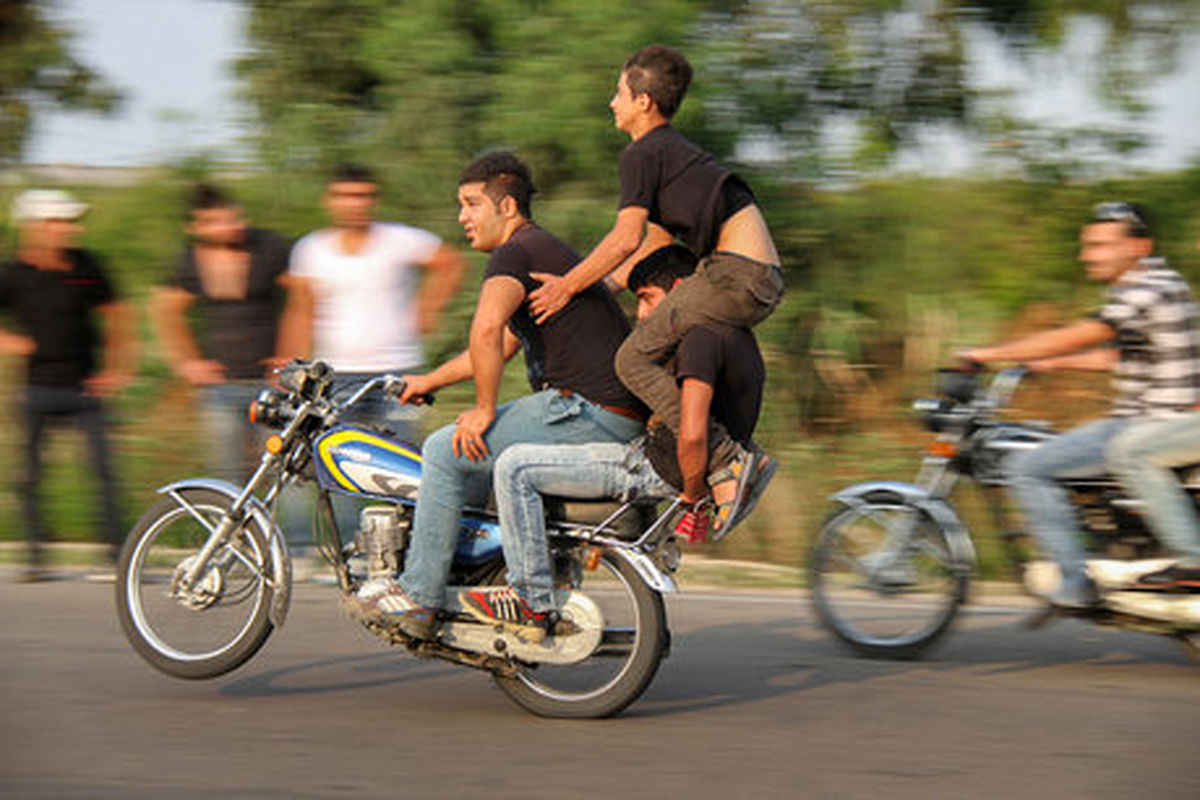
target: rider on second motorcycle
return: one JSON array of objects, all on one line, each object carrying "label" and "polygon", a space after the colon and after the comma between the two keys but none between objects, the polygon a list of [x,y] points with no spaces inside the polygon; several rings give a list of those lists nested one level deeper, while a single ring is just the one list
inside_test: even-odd
[{"label": "rider on second motorcycle", "polygon": [[1144,420],[1169,420],[1182,416],[1200,400],[1200,327],[1200,313],[1187,282],[1160,258],[1152,257],[1153,242],[1144,211],[1130,203],[1110,202],[1095,205],[1091,219],[1082,227],[1080,257],[1090,279],[1107,284],[1106,303],[1088,318],[1008,343],[963,351],[959,356],[973,362],[1030,362],[1035,369],[1076,369],[1113,371],[1116,396],[1109,416],[1079,426],[1011,459],[1012,490],[1031,530],[1045,551],[1057,560],[1063,577],[1059,588],[1047,598],[1055,606],[1086,609],[1099,601],[1097,589],[1085,571],[1085,553],[1079,541],[1079,527],[1075,512],[1057,478],[1072,472],[1103,468],[1108,444],[1134,423]]}]

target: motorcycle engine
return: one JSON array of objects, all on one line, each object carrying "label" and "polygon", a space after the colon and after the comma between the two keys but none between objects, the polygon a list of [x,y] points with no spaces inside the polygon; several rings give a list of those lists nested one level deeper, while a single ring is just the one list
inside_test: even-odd
[{"label": "motorcycle engine", "polygon": [[368,579],[392,577],[401,570],[411,524],[411,516],[403,512],[401,507],[380,505],[363,508],[360,517],[360,527],[356,537],[356,548],[366,556]]}]

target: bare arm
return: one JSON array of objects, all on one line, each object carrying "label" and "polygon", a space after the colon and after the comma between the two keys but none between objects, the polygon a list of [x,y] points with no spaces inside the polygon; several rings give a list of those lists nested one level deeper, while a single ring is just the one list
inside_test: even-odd
[{"label": "bare arm", "polygon": [[286,274],[279,279],[287,292],[287,299],[281,320],[276,348],[276,361],[285,363],[290,360],[307,358],[311,355],[314,308],[314,300],[311,280],[291,274]]},{"label": "bare arm", "polygon": [[677,456],[683,482],[683,500],[693,504],[708,496],[706,481],[708,463],[708,439],[709,417],[713,395],[713,386],[694,378],[685,378],[681,388],[681,411],[680,426],[677,444]]},{"label": "bare arm", "polygon": [[20,357],[26,357],[32,355],[36,350],[36,343],[32,338],[26,335],[10,332],[0,327],[0,355]]},{"label": "bare arm", "polygon": [[634,253],[630,256],[608,276],[608,281],[619,290],[627,288],[629,275],[637,264],[653,252],[674,242],[674,237],[664,228],[654,223],[648,223],[646,227],[646,234],[641,244]]},{"label": "bare arm", "polygon": [[[470,352],[468,348],[430,372],[422,375],[405,375],[406,385],[405,391],[399,399],[403,404],[412,401],[415,397],[432,393],[442,388],[472,378],[473,374]],[[506,327],[504,331],[503,348],[503,357],[505,361],[510,360],[520,348],[520,340]]]},{"label": "bare arm", "polygon": [[160,287],[152,292],[150,300],[151,319],[156,333],[162,343],[164,351],[173,370],[194,385],[204,385],[222,382],[224,378],[224,368],[219,362],[203,359],[187,322],[186,313],[196,300],[193,294],[177,287]]},{"label": "bare arm", "polygon": [[110,395],[127,383],[135,371],[137,356],[137,350],[133,335],[134,315],[132,307],[122,302],[112,302],[96,307],[96,311],[101,316],[104,334],[103,370],[85,381],[88,394]]},{"label": "bare arm", "polygon": [[1043,332],[1008,343],[991,347],[977,348],[961,352],[963,357],[983,363],[1002,362],[1027,362],[1078,353],[1113,339],[1116,334],[1112,328],[1098,320],[1087,319],[1062,327]]},{"label": "bare arm", "polygon": [[539,325],[567,305],[572,297],[606,276],[637,252],[645,237],[649,210],[636,206],[628,206],[618,212],[616,224],[592,251],[578,264],[562,277],[544,273],[531,273],[534,278],[542,282],[542,286],[530,294],[530,309]]},{"label": "bare arm", "polygon": [[503,370],[505,334],[509,320],[525,299],[525,290],[520,281],[507,275],[487,279],[483,285],[471,327],[468,352],[476,389],[476,405],[459,416],[455,433],[452,439],[452,449],[455,455],[463,455],[474,460],[485,457],[489,453],[483,437],[495,418],[500,381]]},{"label": "bare arm", "polygon": [[427,262],[420,265],[425,271],[425,278],[422,284],[418,301],[418,325],[422,334],[428,334],[435,330],[442,311],[459,288],[467,263],[456,250],[443,244]]},{"label": "bare arm", "polygon": [[1029,368],[1037,372],[1045,372],[1061,370],[1108,372],[1112,370],[1118,362],[1120,353],[1114,348],[1098,348],[1080,353],[1035,360],[1028,364]]}]

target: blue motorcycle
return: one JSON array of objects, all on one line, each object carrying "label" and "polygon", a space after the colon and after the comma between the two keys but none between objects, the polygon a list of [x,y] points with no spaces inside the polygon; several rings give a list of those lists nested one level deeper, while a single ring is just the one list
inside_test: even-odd
[{"label": "blue motorcycle", "polygon": [[[316,542],[336,574],[339,591],[351,595],[368,579],[402,570],[422,473],[419,450],[379,429],[339,421],[366,393],[379,390],[397,398],[405,387],[400,377],[384,376],[367,382],[344,401],[333,396],[331,371],[323,362],[297,362],[280,371],[278,387],[264,390],[251,409],[254,420],[272,430],[257,468],[244,486],[207,478],[186,479],[158,489],[163,497],[141,517],[127,538],[119,562],[116,598],[121,625],[134,649],[155,668],[182,679],[219,677],[249,661],[286,618],[291,592],[291,562],[287,542],[274,517],[281,490],[293,483],[315,478],[317,489]],[[543,641],[535,643],[475,619],[460,609],[457,596],[466,587],[503,583],[505,572],[498,521],[489,508],[470,509],[464,514],[440,625],[433,639],[415,639],[378,623],[363,622],[374,634],[423,658],[436,658],[486,671],[510,698],[536,715],[567,718],[603,717],[617,713],[639,697],[652,680],[670,645],[662,595],[676,590],[672,574],[681,555],[671,524],[682,511],[677,501],[654,504],[563,501],[548,497],[549,539],[561,620]],[[362,501],[359,530],[344,543],[329,501],[336,494]]]}]

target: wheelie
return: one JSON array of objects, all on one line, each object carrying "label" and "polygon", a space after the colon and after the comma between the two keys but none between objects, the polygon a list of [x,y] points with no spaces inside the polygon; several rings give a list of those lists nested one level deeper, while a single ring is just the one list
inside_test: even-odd
[{"label": "wheelie", "polygon": [[[1149,231],[1142,210],[1125,203],[1101,203],[1083,229],[1080,258],[1092,279],[1109,284],[1107,302],[1094,317],[1007,344],[961,352],[966,368],[942,373],[938,399],[916,404],[926,426],[937,435],[916,483],[876,482],[850,487],[833,496],[838,507],[817,535],[810,564],[814,602],[824,626],[857,651],[870,656],[915,657],[944,636],[965,600],[976,557],[971,537],[949,499],[960,478],[967,477],[985,487],[998,528],[1004,530],[1004,491],[1011,491],[1040,550],[1053,559],[1025,564],[1026,585],[1049,605],[1037,623],[1061,614],[1173,635],[1194,652],[1200,635],[1200,600],[1192,558],[1197,531],[1167,532],[1156,506],[1148,509],[1128,463],[1152,453],[1138,441],[1145,425],[1189,417],[1197,399],[1197,309],[1186,283],[1151,254]],[[1114,371],[1118,393],[1111,415],[1059,435],[1041,424],[1006,422],[998,416],[1027,372],[1025,368],[1002,370],[986,388],[977,377],[982,363],[1026,362],[1036,370],[1073,368]],[[1005,534],[1010,554],[1018,563],[1027,561],[1020,534]],[[1194,507],[1197,498],[1184,470],[1183,502]],[[1116,463],[1123,482],[1109,476],[1109,462]],[[1172,452],[1173,467],[1188,466]]]},{"label": "wheelie", "polygon": [[[312,471],[319,487],[320,541],[344,595],[350,596],[370,579],[391,574],[405,562],[422,461],[412,447],[367,427],[339,424],[340,415],[373,390],[396,396],[406,389],[397,377],[375,378],[342,402],[330,396],[332,374],[323,363],[295,363],[281,372],[279,389],[266,390],[254,406],[258,422],[274,429],[256,471],[244,487],[212,479],[184,480],[160,488],[162,499],[143,515],[129,535],[118,565],[117,606],[123,629],[138,653],[155,667],[178,678],[209,679],[236,669],[254,656],[286,618],[291,590],[290,555],[274,516],[280,489]],[[621,709],[645,690],[667,650],[668,638],[662,595],[675,589],[670,573],[679,559],[669,524],[679,507],[673,502],[656,516],[634,502],[582,509],[600,518],[595,523],[555,517],[549,539],[559,620],[543,641],[536,642],[469,617],[456,602],[458,591],[503,580],[504,562],[496,517],[483,509],[464,515],[438,636],[420,640],[391,625],[367,622],[372,631],[422,657],[435,657],[488,671],[516,702],[548,716],[603,716]],[[340,544],[329,498],[334,492],[373,501],[363,509],[359,534],[347,545]]]}]

